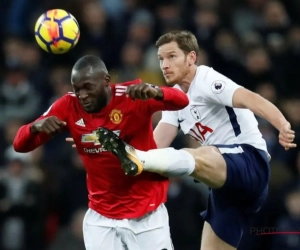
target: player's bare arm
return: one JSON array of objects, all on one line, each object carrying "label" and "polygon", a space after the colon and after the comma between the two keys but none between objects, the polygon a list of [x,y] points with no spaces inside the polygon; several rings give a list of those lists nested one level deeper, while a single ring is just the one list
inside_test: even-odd
[{"label": "player's bare arm", "polygon": [[64,127],[66,126],[66,122],[62,121],[55,116],[51,116],[40,120],[38,120],[31,125],[30,128],[31,133],[36,134],[42,132],[52,136],[56,135],[56,134],[61,132]]},{"label": "player's bare arm", "polygon": [[297,145],[293,143],[295,136],[295,131],[292,130],[290,124],[283,115],[277,107],[267,100],[261,96],[255,93],[244,88],[238,88],[235,92],[233,98],[233,107],[238,108],[247,108],[249,109],[258,116],[265,119],[271,123],[279,132],[279,143],[287,150],[291,148],[295,148]]},{"label": "player's bare arm", "polygon": [[127,96],[132,98],[133,100],[136,99],[146,100],[152,98],[159,100],[163,100],[164,95],[162,90],[158,87],[147,83],[141,83],[137,85],[128,86],[126,92]]},{"label": "player's bare arm", "polygon": [[172,142],[175,138],[178,132],[178,128],[175,126],[171,124],[165,123],[159,123],[155,129],[154,132],[154,139],[158,148],[164,148],[169,147]]}]

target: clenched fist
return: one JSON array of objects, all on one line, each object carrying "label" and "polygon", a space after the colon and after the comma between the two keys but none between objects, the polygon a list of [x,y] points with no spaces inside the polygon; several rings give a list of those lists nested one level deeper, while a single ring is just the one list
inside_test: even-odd
[{"label": "clenched fist", "polygon": [[159,87],[146,83],[140,83],[140,84],[129,86],[128,86],[126,91],[126,95],[130,97],[134,100],[137,99],[146,100],[152,98],[159,100],[162,100],[164,96],[163,93],[163,92]]},{"label": "clenched fist", "polygon": [[66,122],[60,120],[55,116],[51,116],[40,120],[36,121],[31,125],[30,129],[32,133],[36,133],[43,132],[53,136],[57,134],[62,131],[62,129],[66,126]]}]

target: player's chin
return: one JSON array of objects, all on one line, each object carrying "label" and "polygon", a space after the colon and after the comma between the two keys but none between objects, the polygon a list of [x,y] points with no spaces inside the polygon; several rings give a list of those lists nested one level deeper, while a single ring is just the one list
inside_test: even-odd
[{"label": "player's chin", "polygon": [[96,113],[97,112],[94,107],[90,106],[87,107],[83,106],[83,107],[85,111],[85,112],[90,113]]},{"label": "player's chin", "polygon": [[166,80],[167,85],[173,85],[177,83],[178,81],[174,78],[169,77],[165,77],[165,82]]}]

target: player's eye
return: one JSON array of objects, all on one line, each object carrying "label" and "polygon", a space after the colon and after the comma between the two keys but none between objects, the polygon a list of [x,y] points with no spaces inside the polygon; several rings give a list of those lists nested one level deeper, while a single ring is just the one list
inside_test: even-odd
[{"label": "player's eye", "polygon": [[175,55],[170,55],[171,60],[172,59],[176,57]]},{"label": "player's eye", "polygon": [[87,84],[83,87],[87,90],[92,90],[93,89],[93,85],[88,83],[89,84]]}]

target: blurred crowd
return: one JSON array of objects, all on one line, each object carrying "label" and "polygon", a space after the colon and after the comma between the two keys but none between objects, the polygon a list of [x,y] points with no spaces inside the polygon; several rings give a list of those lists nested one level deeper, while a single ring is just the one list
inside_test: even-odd
[{"label": "blurred crowd", "polygon": [[[121,82],[138,78],[153,84],[164,85],[156,54],[155,41],[162,34],[171,30],[188,29],[196,35],[200,46],[199,63],[210,66],[240,84],[262,95],[280,108],[289,120],[296,133],[296,142],[300,142],[300,62],[300,0],[172,0],[63,0],[0,0],[0,155],[0,250],[84,250],[81,225],[87,205],[87,194],[84,168],[75,150],[63,140],[69,135],[64,133],[31,153],[23,154],[16,153],[11,146],[18,127],[40,116],[54,101],[72,89],[70,83],[70,71],[77,58],[89,54],[101,56],[107,65],[114,82]],[[300,149],[285,151],[277,142],[277,133],[268,122],[259,119],[259,124],[271,155],[272,174],[270,184],[270,193],[266,203],[249,228],[245,228],[240,250],[300,250],[300,234],[260,235],[256,234],[281,231],[290,232],[300,231]],[[167,205],[170,216],[171,233],[176,250],[199,250],[202,221],[198,213],[206,207],[207,187],[187,179],[171,179]],[[36,44],[33,29],[36,20],[43,12],[53,8],[62,8],[73,14],[79,22],[81,33],[79,44],[69,53],[62,55],[52,55],[41,50]],[[195,147],[194,143],[180,133],[172,145],[177,148],[188,146]],[[157,113],[153,118],[153,127],[157,124],[161,114]]]}]

